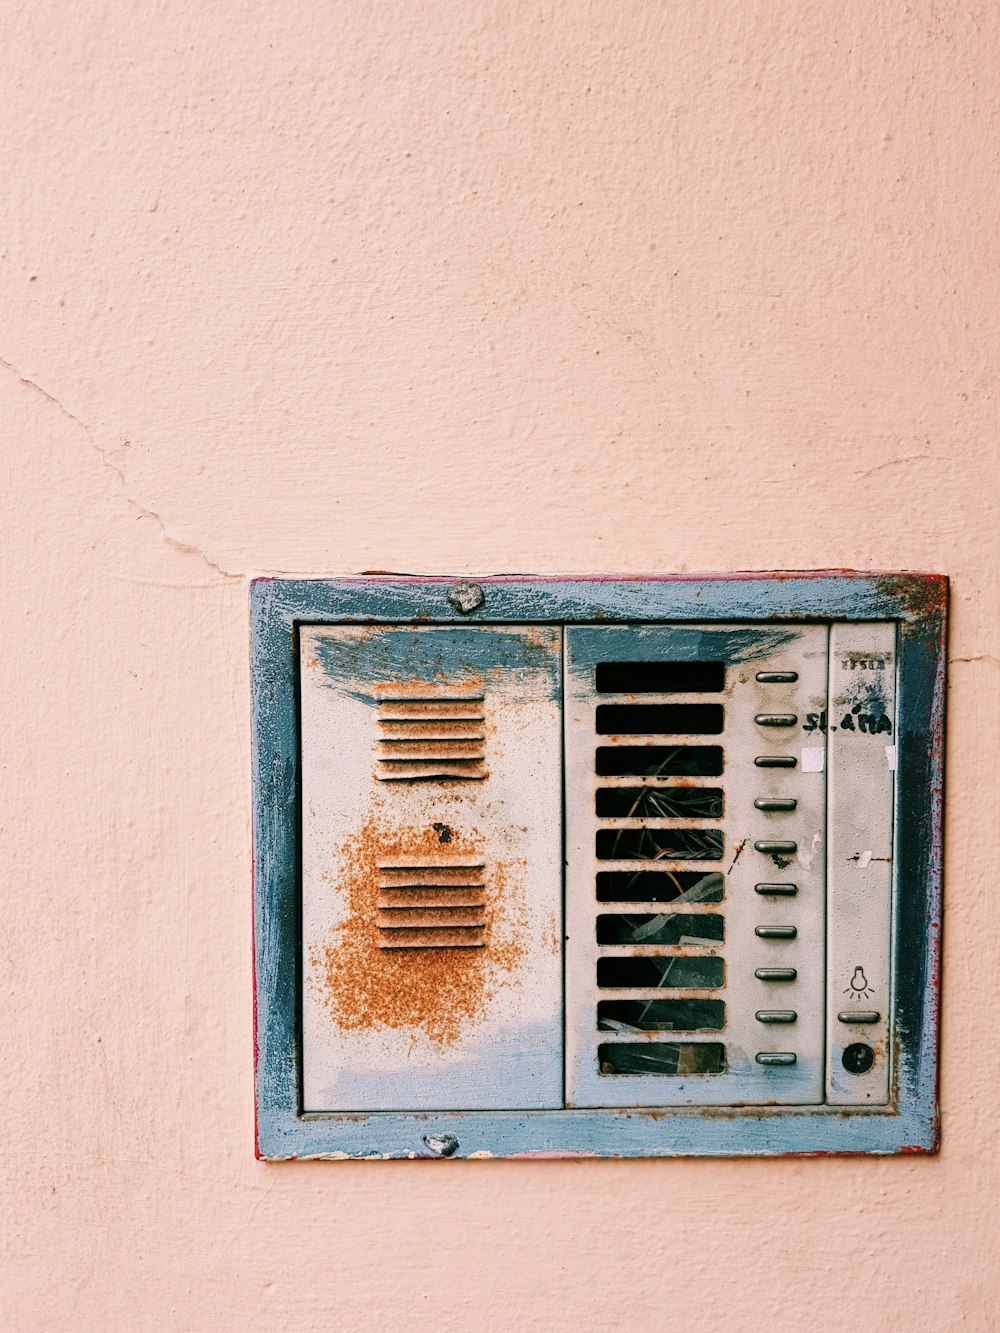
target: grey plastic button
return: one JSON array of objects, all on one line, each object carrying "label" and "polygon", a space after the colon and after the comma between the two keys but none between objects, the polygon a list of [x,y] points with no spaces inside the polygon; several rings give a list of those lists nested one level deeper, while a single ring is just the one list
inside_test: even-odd
[{"label": "grey plastic button", "polygon": [[789,1010],[762,1010],[756,1012],[755,1017],[759,1022],[769,1024],[788,1024],[796,1022],[797,1018],[797,1011]]},{"label": "grey plastic button", "polygon": [[755,885],[755,892],[760,895],[765,896],[795,896],[797,893],[797,884],[773,883],[759,883]]},{"label": "grey plastic button", "polygon": [[759,968],[755,970],[755,978],[766,981],[792,981],[796,979],[797,973],[796,969],[792,968]]},{"label": "grey plastic button", "polygon": [[765,671],[756,673],[756,680],[761,683],[795,683],[798,679],[798,673],[793,671]]},{"label": "grey plastic button", "polygon": [[796,1054],[791,1052],[761,1052],[756,1055],[756,1062],[761,1065],[768,1066],[788,1066],[796,1064]]},{"label": "grey plastic button", "polygon": [[878,1011],[842,1011],[838,1013],[838,1020],[843,1023],[848,1024],[856,1024],[867,1025],[876,1023],[880,1020],[881,1016]]},{"label": "grey plastic button", "polygon": [[781,755],[765,755],[755,757],[755,765],[762,768],[793,768],[797,766],[797,760],[795,756]]},{"label": "grey plastic button", "polygon": [[768,939],[791,939],[795,938],[797,934],[797,930],[795,926],[756,926],[755,933],[759,938]]},{"label": "grey plastic button", "polygon": [[797,808],[797,800],[793,798],[756,798],[754,802],[755,808],[762,811],[783,812],[791,812]]},{"label": "grey plastic button", "polygon": [[863,1074],[868,1072],[875,1063],[875,1052],[871,1046],[865,1043],[853,1043],[845,1048],[842,1055],[842,1064],[846,1071],[853,1074]]},{"label": "grey plastic button", "polygon": [[795,726],[798,720],[797,715],[793,714],[763,713],[755,716],[755,721],[758,725],[770,727],[788,727]]},{"label": "grey plastic button", "polygon": [[793,855],[797,850],[797,843],[790,841],[779,841],[763,840],[754,842],[755,849],[759,852],[770,854]]}]

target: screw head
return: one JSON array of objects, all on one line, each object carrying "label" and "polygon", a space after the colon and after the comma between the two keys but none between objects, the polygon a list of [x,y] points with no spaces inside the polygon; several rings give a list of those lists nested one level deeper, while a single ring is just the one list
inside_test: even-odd
[{"label": "screw head", "polygon": [[457,1138],[452,1134],[444,1133],[445,1134],[424,1136],[423,1141],[427,1148],[435,1155],[441,1157],[451,1157],[457,1152],[459,1145]]},{"label": "screw head", "polygon": [[462,614],[469,614],[482,606],[485,601],[485,593],[481,586],[465,580],[461,580],[453,584],[447,593],[447,599],[453,608]]}]

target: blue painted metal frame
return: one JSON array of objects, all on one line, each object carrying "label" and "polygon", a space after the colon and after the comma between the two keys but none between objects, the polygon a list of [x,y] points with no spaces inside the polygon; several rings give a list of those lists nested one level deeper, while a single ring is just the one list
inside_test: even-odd
[{"label": "blue painted metal frame", "polygon": [[[252,772],[254,808],[255,1065],[258,1156],[269,1159],[435,1157],[424,1140],[451,1135],[457,1144],[452,1157],[715,1156],[932,1152],[938,1147],[937,1076],[941,902],[944,693],[947,579],[942,575],[833,572],[625,578],[480,578],[487,600],[473,615],[458,614],[446,600],[453,579],[388,576],[336,579],[257,579],[251,584]],[[889,1108],[768,1107],[427,1113],[301,1114],[298,661],[298,625],[305,623],[616,623],[894,620],[899,626],[899,688],[897,750],[894,1087]]]}]

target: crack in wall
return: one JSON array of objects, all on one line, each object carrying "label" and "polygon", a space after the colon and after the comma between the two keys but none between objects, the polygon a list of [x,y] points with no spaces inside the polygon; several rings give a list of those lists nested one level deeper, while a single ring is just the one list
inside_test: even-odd
[{"label": "crack in wall", "polygon": [[919,462],[939,462],[946,463],[952,461],[946,457],[926,454],[916,454],[896,457],[866,469],[854,471],[852,475],[858,478],[869,478],[882,471],[891,468]]},{"label": "crack in wall", "polygon": [[59,399],[25,374],[14,364],[0,356],[0,364],[9,371],[24,385],[38,394],[58,409],[66,419],[82,430],[92,448],[105,468],[111,472],[117,480],[122,497],[128,506],[144,517],[151,519],[157,526],[165,543],[184,554],[195,556],[214,573],[227,580],[243,581],[245,573],[227,570],[199,547],[174,536],[169,530],[165,521],[160,514],[134,497],[129,491],[125,471],[113,459],[97,439],[88,425],[67,408]]}]

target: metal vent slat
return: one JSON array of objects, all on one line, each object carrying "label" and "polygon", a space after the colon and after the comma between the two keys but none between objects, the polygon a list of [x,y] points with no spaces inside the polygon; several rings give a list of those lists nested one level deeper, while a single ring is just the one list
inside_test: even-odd
[{"label": "metal vent slat", "polygon": [[[700,787],[713,788],[719,786],[720,776],[695,775],[679,777],[648,775],[602,775],[599,780],[601,787],[614,788],[647,788],[662,791],[696,789]],[[602,737],[602,742],[607,738]]]},{"label": "metal vent slat", "polygon": [[441,859],[425,856],[383,858],[378,867],[377,927],[379,948],[388,950],[481,948],[485,943],[485,862],[477,859]]},{"label": "metal vent slat", "polygon": [[376,686],[374,692],[377,703],[377,761],[376,776],[379,781],[462,780],[481,781],[487,776],[485,768],[485,725],[484,696],[481,686],[442,686],[440,690],[422,683],[408,688],[402,685]]}]

